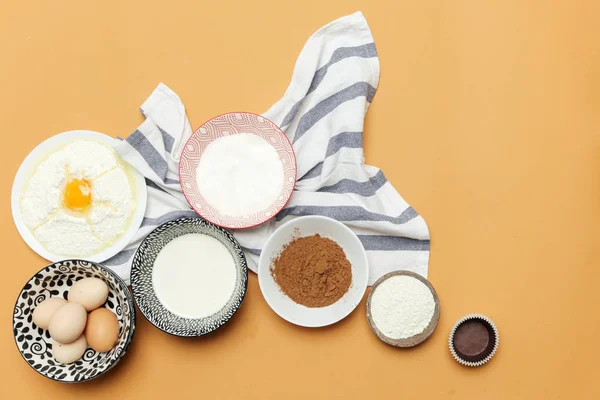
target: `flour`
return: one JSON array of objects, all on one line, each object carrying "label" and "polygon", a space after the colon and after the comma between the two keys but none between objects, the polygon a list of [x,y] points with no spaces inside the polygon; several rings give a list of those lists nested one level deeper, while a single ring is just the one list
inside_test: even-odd
[{"label": "flour", "polygon": [[203,153],[196,171],[196,180],[200,192],[207,202],[221,214],[234,217],[247,216],[267,209],[281,194],[284,182],[284,175],[283,166],[275,148],[259,136],[249,133],[242,133],[221,137],[209,144]]},{"label": "flour", "polygon": [[90,227],[95,235],[104,242],[109,243],[114,242],[122,233],[125,229],[135,206],[133,199],[133,193],[126,172],[120,168],[116,168],[106,173],[97,179],[92,189],[92,197],[94,200],[94,204],[89,215],[89,219]]},{"label": "flour", "polygon": [[435,308],[435,301],[429,288],[419,280],[410,276],[398,275],[389,278],[376,287],[371,299],[371,314],[373,321],[379,330],[386,336],[392,339],[405,339],[420,334],[429,324],[433,316]]},{"label": "flour", "polygon": [[60,209],[55,216],[35,229],[34,232],[35,237],[44,245],[46,249],[55,254],[63,255],[67,257],[82,257],[99,251],[105,247],[106,245],[92,233],[89,225],[85,219],[74,216]]}]

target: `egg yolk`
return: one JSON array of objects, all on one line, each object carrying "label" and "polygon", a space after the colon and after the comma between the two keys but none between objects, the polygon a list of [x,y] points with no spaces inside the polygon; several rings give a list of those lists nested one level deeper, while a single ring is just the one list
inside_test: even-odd
[{"label": "egg yolk", "polygon": [[65,206],[74,211],[82,211],[90,205],[91,201],[91,189],[89,184],[87,181],[80,179],[73,179],[66,184],[64,195],[64,202]]}]

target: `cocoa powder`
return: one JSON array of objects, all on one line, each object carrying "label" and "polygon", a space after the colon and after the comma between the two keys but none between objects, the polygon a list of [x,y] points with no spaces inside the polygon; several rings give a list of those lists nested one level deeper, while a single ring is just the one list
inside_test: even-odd
[{"label": "cocoa powder", "polygon": [[271,274],[283,292],[295,302],[311,308],[331,305],[341,298],[348,290],[352,281],[351,265],[341,247],[333,240],[316,235],[294,239],[287,245],[271,265]]}]

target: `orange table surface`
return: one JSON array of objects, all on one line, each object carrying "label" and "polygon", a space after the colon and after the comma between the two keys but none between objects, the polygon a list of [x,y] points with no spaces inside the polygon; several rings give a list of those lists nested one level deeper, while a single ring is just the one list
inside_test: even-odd
[{"label": "orange table surface", "polygon": [[[183,398],[307,399],[368,398],[431,399],[600,399],[598,372],[600,318],[598,294],[600,245],[600,1],[500,1],[357,1],[353,0],[253,1],[5,1],[0,10],[0,125],[3,130],[0,209],[2,250],[0,288],[0,398],[78,399]],[[130,134],[143,119],[137,109],[161,80],[181,96],[194,127],[222,112],[244,110],[261,113],[284,94],[297,56],[308,37],[323,24],[361,9],[372,29],[381,62],[381,80],[364,129],[366,161],[381,168],[402,195],[428,222],[432,239],[429,278],[439,294],[442,315],[437,329],[426,343],[406,351],[380,343],[367,324],[364,301],[346,320],[324,329],[305,329],[291,325],[272,312],[262,297],[255,275],[251,273],[247,297],[232,321],[220,332],[197,340],[175,338],[158,331],[138,313],[138,327],[131,349],[113,371],[91,382],[73,385],[56,383],[37,374],[20,358],[9,327],[15,299],[26,280],[47,262],[33,253],[19,237],[10,213],[10,187],[19,164],[38,143],[59,132],[87,128],[113,136]],[[450,356],[447,345],[448,332],[457,319],[470,312],[486,313],[499,325],[500,350],[490,363],[479,369],[462,368]]]}]

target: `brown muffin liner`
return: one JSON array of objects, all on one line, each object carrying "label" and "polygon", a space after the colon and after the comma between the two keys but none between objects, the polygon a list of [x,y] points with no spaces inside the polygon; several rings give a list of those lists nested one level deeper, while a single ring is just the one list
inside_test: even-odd
[{"label": "brown muffin liner", "polygon": [[[456,361],[465,366],[474,367],[480,366],[488,362],[495,354],[498,348],[499,342],[499,336],[497,328],[491,319],[484,315],[480,314],[470,314],[461,318],[452,328],[449,338],[449,348],[452,355]],[[470,356],[463,354],[457,350],[454,344],[454,336],[458,327],[470,320],[478,320],[482,322],[490,334],[490,341],[486,349],[480,354],[476,356]]]}]

